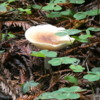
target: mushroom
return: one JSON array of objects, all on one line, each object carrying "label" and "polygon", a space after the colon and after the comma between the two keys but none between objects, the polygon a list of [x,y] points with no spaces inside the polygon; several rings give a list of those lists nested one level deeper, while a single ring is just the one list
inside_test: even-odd
[{"label": "mushroom", "polygon": [[[66,29],[62,27],[58,27],[48,24],[44,25],[42,25],[34,26],[30,27],[27,31],[26,29],[25,35],[26,39],[30,42],[35,46],[41,49],[54,50],[58,50],[63,48],[67,46],[68,45],[72,44],[73,43],[75,39],[70,37],[69,35],[63,36],[59,36],[55,35],[55,33],[60,32],[65,30]],[[46,69],[50,69],[50,65],[46,62],[48,62],[48,58],[46,56],[45,60],[45,64],[44,68]]]}]

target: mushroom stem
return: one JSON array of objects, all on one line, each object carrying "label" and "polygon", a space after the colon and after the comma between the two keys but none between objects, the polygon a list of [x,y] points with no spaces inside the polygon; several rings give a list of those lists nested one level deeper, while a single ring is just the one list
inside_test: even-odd
[{"label": "mushroom stem", "polygon": [[46,74],[48,70],[51,74],[52,70],[52,69],[49,63],[47,62],[51,59],[49,57],[45,57],[44,60],[44,73]]}]

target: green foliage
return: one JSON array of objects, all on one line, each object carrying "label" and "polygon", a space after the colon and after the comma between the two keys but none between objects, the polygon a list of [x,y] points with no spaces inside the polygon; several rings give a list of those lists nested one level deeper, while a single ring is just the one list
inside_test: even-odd
[{"label": "green foliage", "polygon": [[50,3],[58,4],[59,3],[66,3],[66,0],[51,0]]},{"label": "green foliage", "polygon": [[72,9],[68,9],[64,11],[61,11],[60,14],[62,15],[69,16],[73,16],[74,15],[74,11],[70,10]]},{"label": "green foliage", "polygon": [[27,93],[31,88],[36,86],[40,83],[35,82],[32,80],[33,81],[26,82],[26,83],[22,85],[22,89],[23,93]]},{"label": "green foliage", "polygon": [[58,11],[62,9],[60,6],[52,3],[47,4],[49,5],[43,7],[42,10],[49,11],[51,10]]},{"label": "green foliage", "polygon": [[[7,34],[7,39],[13,38],[17,37],[15,35],[10,32]],[[5,37],[5,34],[3,32],[2,35],[2,41]]]},{"label": "green foliage", "polygon": [[0,5],[0,13],[3,12],[7,12],[7,8],[3,5]]},{"label": "green foliage", "polygon": [[51,12],[47,15],[46,16],[50,18],[54,18],[57,17],[55,18],[60,17],[62,16],[60,12]]},{"label": "green foliage", "polygon": [[100,68],[98,67],[94,67],[96,68],[92,68],[92,72],[100,72]]},{"label": "green foliage", "polygon": [[42,50],[38,52],[34,51],[33,50],[31,54],[32,56],[41,57],[56,57],[57,55],[57,53],[53,51],[43,50]]},{"label": "green foliage", "polygon": [[53,59],[48,61],[48,63],[52,65],[53,66],[58,66],[62,64],[62,62],[60,58],[53,58]]},{"label": "green foliage", "polygon": [[59,32],[55,34],[61,36],[70,35],[74,35],[79,33],[83,31],[82,30],[76,29],[66,29],[68,30],[64,30],[63,32]]},{"label": "green foliage", "polygon": [[[90,27],[86,29],[86,32],[89,36],[90,34],[90,31],[94,31],[95,32],[100,31],[100,28],[92,27]],[[92,36],[90,36],[90,37],[91,37]]]},{"label": "green foliage", "polygon": [[[82,34],[79,36],[73,36],[77,41],[84,42],[88,42],[88,38],[92,37],[92,34],[91,36],[90,31],[96,31],[94,32],[100,31],[100,28],[92,27],[90,27],[86,29],[86,34]],[[62,34],[66,34],[64,33],[62,32]],[[58,34],[60,34],[59,32]]]},{"label": "green foliage", "polygon": [[80,20],[86,18],[88,16],[92,16],[99,15],[100,13],[100,9],[94,9],[96,10],[91,10],[83,12],[76,12],[78,13],[74,14],[74,18],[78,20]]},{"label": "green foliage", "polygon": [[9,0],[6,2],[11,3],[17,1],[15,0]]},{"label": "green foliage", "polygon": [[5,50],[0,50],[0,54],[2,54],[4,51]]},{"label": "green foliage", "polygon": [[[51,0],[47,5],[42,7],[43,6],[37,5],[33,5],[32,7],[36,9],[39,9],[44,10],[50,13],[46,15],[46,16],[51,18],[65,16],[73,16],[75,19],[80,20],[86,18],[88,16],[94,16],[100,14],[100,9],[91,10],[83,12],[79,12],[75,13],[70,9],[65,10],[67,11],[62,11],[61,12],[62,8],[59,4],[58,6],[58,3],[67,3],[68,1],[64,0]],[[84,3],[86,1],[84,0],[69,0],[69,1],[69,3],[80,4]]]},{"label": "green foliage", "polygon": [[83,34],[79,36],[77,40],[81,42],[88,42],[88,38],[92,37],[92,35],[91,35],[87,33],[88,34]]},{"label": "green foliage", "polygon": [[85,30],[87,31],[96,31],[94,32],[100,31],[100,28],[92,27],[90,27]]},{"label": "green foliage", "polygon": [[0,6],[8,7],[6,6],[10,5],[6,2],[2,3],[0,3]]},{"label": "green foliage", "polygon": [[41,9],[43,7],[41,6],[36,4],[32,6],[32,8],[37,9]]},{"label": "green foliage", "polygon": [[70,65],[69,68],[74,72],[84,72],[82,71],[86,69],[84,68],[80,65]]},{"label": "green foliage", "polygon": [[85,12],[88,16],[92,16],[99,15],[100,13],[100,9],[93,9],[95,10],[90,10]]},{"label": "green foliage", "polygon": [[11,3],[17,1],[15,0],[6,0],[5,2],[1,3],[0,2],[0,7],[1,5],[6,7]]},{"label": "green foliage", "polygon": [[15,10],[10,6],[9,7],[10,3],[17,1],[15,0],[6,0],[5,2],[1,3],[0,4],[0,15],[5,14],[8,12]]},{"label": "green foliage", "polygon": [[85,90],[80,88],[81,87],[75,86],[71,86],[73,87],[68,87],[60,88],[59,90],[52,92],[47,92],[42,94],[38,97],[35,99],[38,100],[43,99],[41,100],[48,99],[55,99],[59,100],[70,99],[78,99],[80,97],[79,93],[76,92],[81,92]]},{"label": "green foliage", "polygon": [[89,73],[82,78],[86,79],[91,82],[100,80],[100,68],[93,68],[92,71],[88,72]]},{"label": "green foliage", "polygon": [[79,20],[83,19],[87,17],[87,14],[84,12],[76,12],[78,13],[74,14],[74,18],[78,20]]},{"label": "green foliage", "polygon": [[49,14],[45,15],[50,18],[65,16],[73,16],[74,14],[74,12],[70,9],[65,10],[67,11],[59,11],[61,12],[57,11],[59,12],[55,11],[57,12],[52,11],[54,12],[49,12]]},{"label": "green foliage", "polygon": [[85,0],[69,0],[70,3],[79,4],[81,4],[85,2]]},{"label": "green foliage", "polygon": [[[81,20],[89,17],[90,16],[95,16],[100,14],[100,9],[96,9],[87,11],[74,12],[73,7],[72,9],[68,9],[68,6],[67,8],[60,5],[58,4],[61,3],[69,3],[78,4],[82,4],[86,1],[84,0],[50,0],[50,2],[45,6],[38,5],[36,4],[29,7],[23,8],[11,8],[14,6],[10,6],[11,3],[14,4],[12,3],[19,0],[5,0],[5,2],[0,4],[0,14],[7,12],[7,9],[12,9],[18,12],[18,16],[20,14],[26,13],[24,14],[32,14],[32,10],[31,8],[38,10],[38,9],[47,12],[44,14],[48,14],[46,16],[49,18],[60,18],[61,20],[74,18],[77,20]],[[45,50],[42,50],[38,52],[34,51],[32,51],[31,55],[34,56],[39,57],[43,57],[43,58],[47,57],[51,57],[52,59],[47,62],[53,66],[58,66],[62,64],[72,64],[68,67],[74,72],[82,72],[86,69],[80,65],[78,65],[80,61],[80,60],[76,58],[64,57],[57,57],[57,52]],[[52,92],[47,92],[40,95],[37,99],[37,100],[42,99],[56,99],[60,100],[69,99],[76,99],[80,97],[79,93],[77,92],[81,92],[84,91],[84,90],[77,86],[71,86],[73,87],[68,87],[62,88],[56,91]],[[88,43],[88,38],[92,37],[91,32],[91,31],[95,32],[100,31],[100,28],[92,27],[90,27],[85,30],[86,33],[86,34],[82,33],[83,32],[84,32],[84,30],[74,29],[68,29],[64,31],[56,33],[56,35],[60,36],[71,35],[75,35],[81,33],[81,35],[77,36],[73,36],[77,41],[84,42]],[[100,69],[99,67],[97,68],[93,68],[86,76],[85,74],[83,78],[88,80],[88,81],[92,82],[100,80]],[[22,85],[22,89],[23,93],[27,93],[31,88],[37,86],[39,83],[33,81],[29,81]],[[76,85],[78,84],[78,80],[76,77],[69,75],[71,76],[66,76],[64,79]],[[14,38],[15,38],[15,35],[11,34],[13,33],[8,33],[7,39]],[[5,38],[5,34],[2,34],[2,40]],[[0,54],[2,54],[4,51],[5,50],[0,50]],[[52,57],[56,57],[57,58],[52,58]],[[66,10],[63,10],[64,9]],[[16,14],[17,16],[17,13]]]},{"label": "green foliage", "polygon": [[[92,34],[91,36],[90,31],[100,31],[100,28],[90,27],[86,29],[86,34],[82,34],[79,36],[73,36],[77,41],[84,42],[88,42],[88,38],[92,37]],[[56,35],[61,36],[70,35],[74,35],[82,32],[83,31],[85,30],[73,29],[68,29],[66,30],[65,30],[61,32],[55,33]]]},{"label": "green foliage", "polygon": [[48,63],[52,65],[53,66],[58,66],[62,64],[78,64],[79,63],[79,59],[67,57],[60,57],[58,58],[53,58],[53,59],[48,61]]},{"label": "green foliage", "polygon": [[73,76],[66,76],[64,79],[70,82],[75,84],[76,86],[78,83],[78,79]]},{"label": "green foliage", "polygon": [[31,14],[31,12],[32,14],[31,9],[27,9],[19,8],[18,9],[21,13],[25,12],[27,14]]},{"label": "green foliage", "polygon": [[89,81],[95,81],[100,80],[100,72],[89,72],[88,74],[84,76],[84,79],[87,79]]},{"label": "green foliage", "polygon": [[87,43],[88,42],[88,38],[92,37],[92,35],[91,35],[89,30],[86,30],[86,34],[82,34],[79,36],[73,36],[76,40],[82,42],[86,42]]},{"label": "green foliage", "polygon": [[62,8],[59,4],[58,6],[58,3],[65,3],[68,1],[64,0],[51,0],[47,5],[42,7],[43,6],[37,5],[36,5],[31,6],[35,9],[39,9],[44,10],[48,12],[49,12],[46,16],[50,18],[58,17],[65,16],[73,16],[74,14],[74,12],[70,9],[64,10],[66,11],[62,11],[61,12]]},{"label": "green foliage", "polygon": [[3,11],[7,12],[7,6],[10,10],[9,11],[15,10],[16,11],[20,11],[20,15],[21,13],[32,14],[31,9],[27,8],[27,9],[20,8],[14,9],[10,6],[8,5],[11,3],[17,1],[15,0],[8,0],[5,2],[0,4],[0,11],[2,11],[3,13]]},{"label": "green foliage", "polygon": [[63,0],[51,0],[49,4],[43,7],[42,6],[42,10],[49,11],[54,11],[52,10],[57,11],[59,11],[63,8],[57,4],[60,3],[65,3],[67,1]]},{"label": "green foliage", "polygon": [[40,52],[32,51],[31,56],[42,57],[46,57],[46,55]]}]

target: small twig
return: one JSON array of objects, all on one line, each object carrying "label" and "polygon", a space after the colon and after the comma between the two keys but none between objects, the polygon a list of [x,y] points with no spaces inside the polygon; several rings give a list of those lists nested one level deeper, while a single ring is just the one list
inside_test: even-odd
[{"label": "small twig", "polygon": [[87,48],[92,46],[95,45],[99,44],[100,42],[94,42],[96,43],[92,43],[84,46],[75,47],[64,52],[63,55],[66,55],[76,50],[81,49]]},{"label": "small twig", "polygon": [[36,6],[38,4],[34,1],[36,0],[33,0],[33,2]]},{"label": "small twig", "polygon": [[[60,74],[64,72],[70,72],[72,70],[68,69],[64,69],[66,70],[55,71],[57,72],[53,72],[52,71],[52,75],[57,74],[59,74],[60,72]],[[41,75],[37,75],[40,77],[35,81],[38,81],[43,78],[50,76],[51,74],[47,74],[42,76]]]}]

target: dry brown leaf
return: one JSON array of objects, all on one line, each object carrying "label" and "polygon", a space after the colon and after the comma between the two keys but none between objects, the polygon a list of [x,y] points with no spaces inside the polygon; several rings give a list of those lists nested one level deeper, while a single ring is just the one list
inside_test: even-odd
[{"label": "dry brown leaf", "polygon": [[29,28],[31,27],[31,23],[30,25],[27,21],[7,21],[3,23],[5,24],[3,25],[9,26],[7,27],[11,27],[13,25],[15,27],[22,27],[24,31]]}]

